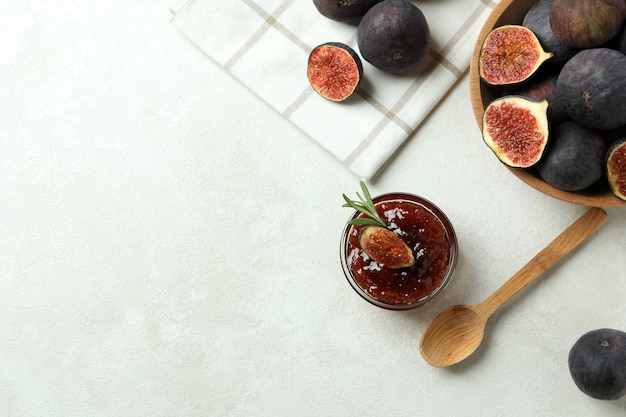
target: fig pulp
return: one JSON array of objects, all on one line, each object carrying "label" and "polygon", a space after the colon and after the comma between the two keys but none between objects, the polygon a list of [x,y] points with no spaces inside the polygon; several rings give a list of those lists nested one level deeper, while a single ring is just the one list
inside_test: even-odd
[{"label": "fig pulp", "polygon": [[612,192],[619,198],[626,201],[626,137],[613,143],[609,148],[606,159],[608,183]]},{"label": "fig pulp", "polygon": [[597,47],[604,44],[613,38],[619,31],[626,17],[626,2],[622,0],[554,0],[550,12],[550,21],[552,29],[557,38],[567,45],[578,48],[588,48]]},{"label": "fig pulp", "polygon": [[596,399],[613,400],[626,395],[626,333],[618,330],[604,328],[590,331],[581,336],[575,343],[570,350],[568,358],[568,365],[572,378],[579,389],[586,394]]},{"label": "fig pulp", "polygon": [[347,23],[359,21],[370,8],[383,0],[313,0],[313,2],[318,11],[324,16],[330,19],[341,22],[347,22]]},{"label": "fig pulp", "polygon": [[502,162],[509,166],[514,167],[528,168],[536,164],[541,158],[548,142],[549,130],[547,114],[548,101],[535,102],[520,96],[505,96],[495,100],[487,106],[483,115],[482,132],[484,141]]},{"label": "fig pulp", "polygon": [[479,73],[482,80],[491,85],[501,85],[516,84],[524,81],[534,74],[545,61],[553,57],[553,53],[544,51],[536,35],[527,27],[520,25],[505,25],[493,29],[486,37],[482,44],[478,59]]},{"label": "fig pulp", "polygon": [[430,48],[431,42],[430,30],[424,14],[413,4],[407,0],[384,0],[371,8],[364,16],[359,24],[357,32],[357,42],[362,57],[376,68],[391,73],[404,73],[414,68],[423,60]]},{"label": "fig pulp", "polygon": [[344,44],[336,42],[329,42],[318,46],[313,49],[309,56],[307,70],[307,75],[310,83],[314,90],[324,98],[334,101],[342,101],[348,98],[357,90],[363,73],[363,69],[361,61],[359,57],[353,49]]},{"label": "fig pulp", "polygon": [[626,124],[626,56],[618,51],[607,48],[591,48],[579,52],[564,65],[559,74],[557,82],[557,93],[570,118],[582,125],[589,128],[599,130],[609,130]]},{"label": "fig pulp", "polygon": [[378,263],[390,268],[394,269],[410,267],[415,263],[415,259],[411,250],[403,240],[394,232],[386,228],[378,226],[368,226],[361,231],[359,242],[362,248],[368,256]]},{"label": "fig pulp", "polygon": [[606,152],[606,145],[603,138],[596,132],[585,128],[574,122],[569,121],[556,126],[552,131],[550,143],[547,148],[544,156],[538,167],[538,172],[543,180],[554,187],[566,191],[581,191],[591,186],[601,179],[604,174],[604,164]]}]

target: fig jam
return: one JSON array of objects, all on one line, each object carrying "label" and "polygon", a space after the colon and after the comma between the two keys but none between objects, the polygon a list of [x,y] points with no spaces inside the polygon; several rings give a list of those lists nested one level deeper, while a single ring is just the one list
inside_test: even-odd
[{"label": "fig jam", "polygon": [[412,250],[416,261],[412,267],[395,269],[389,268],[372,260],[359,245],[360,231],[367,226],[355,225],[348,225],[345,230],[342,248],[342,260],[347,277],[356,291],[367,300],[380,307],[396,309],[415,308],[437,295],[447,283],[456,263],[456,238],[451,225],[445,216],[438,208],[428,201],[416,196],[404,194],[389,194],[373,199],[377,210],[388,223],[388,228],[398,234]]}]

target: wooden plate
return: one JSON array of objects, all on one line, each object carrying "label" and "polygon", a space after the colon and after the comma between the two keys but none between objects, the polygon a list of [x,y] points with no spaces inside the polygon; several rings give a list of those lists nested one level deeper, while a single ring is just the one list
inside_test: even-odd
[{"label": "wooden plate", "polygon": [[[501,0],[488,17],[480,32],[474,48],[469,72],[470,80],[470,96],[474,113],[479,129],[481,129],[484,110],[491,101],[501,95],[497,90],[481,82],[478,72],[478,57],[482,43],[487,34],[494,28],[506,24],[520,24],[528,10],[535,4],[537,0]],[[614,196],[608,187],[596,191],[592,190],[581,192],[569,192],[560,190],[548,184],[531,171],[517,168],[506,167],[516,176],[530,186],[541,192],[558,199],[575,204],[594,207],[601,207],[624,206],[626,202]]]}]

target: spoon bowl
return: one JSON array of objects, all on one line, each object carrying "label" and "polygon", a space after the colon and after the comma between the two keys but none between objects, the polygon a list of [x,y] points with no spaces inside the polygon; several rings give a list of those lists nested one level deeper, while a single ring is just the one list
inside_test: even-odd
[{"label": "spoon bowl", "polygon": [[432,321],[427,330],[422,336],[420,347],[421,355],[431,364],[442,367],[451,365],[470,356],[478,347],[483,339],[485,326],[487,319],[476,312],[473,306],[457,305],[449,308],[441,313]]},{"label": "spoon bowl", "polygon": [[420,352],[423,358],[430,364],[437,367],[445,367],[456,364],[470,356],[478,347],[482,341],[486,323],[491,315],[504,303],[540,276],[553,265],[581,243],[606,220],[607,214],[603,208],[591,208],[549,244],[490,296],[480,303],[473,305],[459,305],[448,308],[435,317],[423,333],[420,340]]}]

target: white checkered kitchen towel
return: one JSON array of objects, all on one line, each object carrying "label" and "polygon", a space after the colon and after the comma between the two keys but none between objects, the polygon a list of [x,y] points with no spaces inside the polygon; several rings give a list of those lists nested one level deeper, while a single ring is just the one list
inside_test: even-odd
[{"label": "white checkered kitchen towel", "polygon": [[498,0],[417,0],[413,2],[422,10],[429,24],[433,41],[432,48],[424,65],[410,75],[391,75],[378,70],[363,59],[364,78],[356,98],[340,103],[331,102],[321,97],[310,87],[306,74],[307,56],[316,45],[331,41],[346,43],[356,49],[356,25],[336,22],[321,15],[310,0],[178,0],[179,4],[172,7],[174,25],[194,44],[282,115],[304,131],[361,178],[370,179],[407,138],[412,135],[446,93],[468,68],[478,31]]}]

